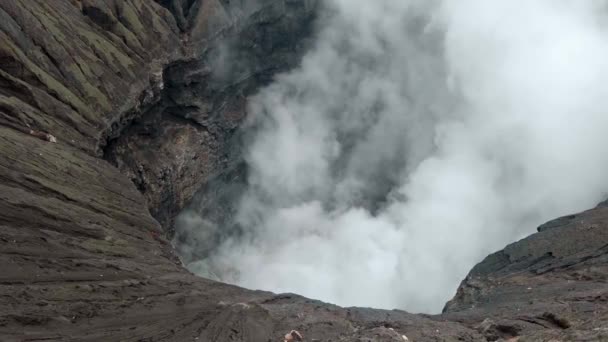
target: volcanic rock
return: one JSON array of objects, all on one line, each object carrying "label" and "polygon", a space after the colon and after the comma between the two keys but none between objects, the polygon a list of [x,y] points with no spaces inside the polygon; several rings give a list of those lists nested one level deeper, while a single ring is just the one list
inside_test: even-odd
[{"label": "volcanic rock", "polygon": [[[608,338],[608,229],[608,207],[602,206],[544,226],[539,232],[486,258],[471,271],[441,315],[414,315],[403,311],[340,307],[294,295],[248,290],[196,277],[183,268],[167,238],[175,217],[202,186],[225,183],[227,175],[239,175],[238,150],[234,143],[246,113],[247,98],[279,72],[296,67],[314,32],[314,20],[320,9],[317,1],[139,0],[0,0],[0,266],[0,341],[281,341],[287,331],[298,330],[307,341],[402,341],[405,335],[412,341],[471,341],[494,340],[545,341],[599,340]],[[51,143],[30,131],[56,136],[56,143]],[[240,62],[229,68],[221,64],[226,58]]]}]

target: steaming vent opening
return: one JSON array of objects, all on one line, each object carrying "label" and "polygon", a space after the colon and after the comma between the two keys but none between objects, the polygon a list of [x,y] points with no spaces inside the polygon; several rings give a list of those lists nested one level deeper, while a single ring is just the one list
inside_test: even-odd
[{"label": "steaming vent opening", "polygon": [[320,20],[317,41],[296,70],[277,76],[274,82],[249,99],[249,119],[243,127],[236,160],[229,170],[204,186],[188,209],[177,220],[176,246],[188,268],[202,276],[255,289],[294,293],[346,306],[364,306],[432,313],[439,312],[472,266],[490,253],[534,231],[537,226],[550,219],[592,207],[608,194],[608,153],[593,153],[601,146],[608,146],[608,86],[608,57],[605,1],[563,2],[544,0],[523,2],[474,0],[455,1],[398,0],[376,1],[333,0]]}]

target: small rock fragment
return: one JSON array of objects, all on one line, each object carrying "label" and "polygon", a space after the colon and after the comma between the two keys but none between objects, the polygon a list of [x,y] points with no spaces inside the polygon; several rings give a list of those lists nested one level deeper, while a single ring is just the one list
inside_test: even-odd
[{"label": "small rock fragment", "polygon": [[541,317],[546,320],[556,325],[560,328],[565,329],[567,329],[571,327],[571,322],[570,324],[569,320],[564,317],[558,316],[557,314],[549,312],[545,312]]},{"label": "small rock fragment", "polygon": [[285,337],[284,342],[298,341],[302,341],[303,339],[303,337],[301,333],[295,330],[292,330],[291,332],[285,335]]},{"label": "small rock fragment", "polygon": [[57,141],[56,137],[48,133],[47,133],[40,131],[32,130],[30,129],[28,133],[31,135],[50,142],[54,143],[58,142]]}]

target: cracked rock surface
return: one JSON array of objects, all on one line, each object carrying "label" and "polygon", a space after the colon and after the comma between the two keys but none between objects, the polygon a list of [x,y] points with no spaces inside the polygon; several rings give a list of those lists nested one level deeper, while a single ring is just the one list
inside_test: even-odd
[{"label": "cracked rock surface", "polygon": [[[539,226],[539,232],[487,257],[471,271],[441,315],[419,315],[397,310],[340,307],[295,295],[252,291],[195,277],[182,267],[166,237],[175,216],[201,187],[213,178],[233,171],[234,141],[246,112],[246,98],[278,72],[294,67],[306,48],[317,6],[315,1],[271,1],[183,0],[1,0],[0,5],[0,266],[0,341],[281,341],[292,329],[301,332],[305,341],[440,341],[608,341],[608,207],[602,206]],[[219,64],[228,50],[239,67],[226,69]],[[56,144],[44,138],[49,134],[56,138]]]}]

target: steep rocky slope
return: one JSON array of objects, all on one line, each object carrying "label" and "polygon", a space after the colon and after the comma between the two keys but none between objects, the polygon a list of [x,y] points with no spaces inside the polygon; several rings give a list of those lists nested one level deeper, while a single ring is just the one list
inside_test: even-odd
[{"label": "steep rocky slope", "polygon": [[474,268],[460,286],[455,297],[444,308],[444,318],[472,324],[488,319],[495,325],[489,327],[489,334],[506,335],[531,334],[533,340],[543,340],[550,336],[567,341],[608,340],[608,309],[606,296],[608,292],[608,208],[600,206],[586,212],[557,219],[540,226],[536,234],[508,246],[503,250],[489,256]]},{"label": "steep rocky slope", "polygon": [[[317,8],[316,1],[275,0],[271,1],[161,0],[155,2],[144,0],[0,0],[0,261],[0,341],[161,341],[281,341],[284,334],[294,328],[302,332],[306,341],[404,341],[403,335],[414,341],[471,341],[509,339],[520,335],[519,341],[608,339],[607,286],[608,207],[600,207],[543,225],[540,232],[490,256],[471,271],[442,315],[432,316],[359,308],[342,308],[293,295],[251,291],[194,277],[181,266],[165,236],[175,216],[199,188],[211,178],[233,171],[234,135],[245,115],[245,98],[279,71],[295,66],[306,46]],[[227,58],[238,61],[237,68],[226,68],[221,62]]]}]

